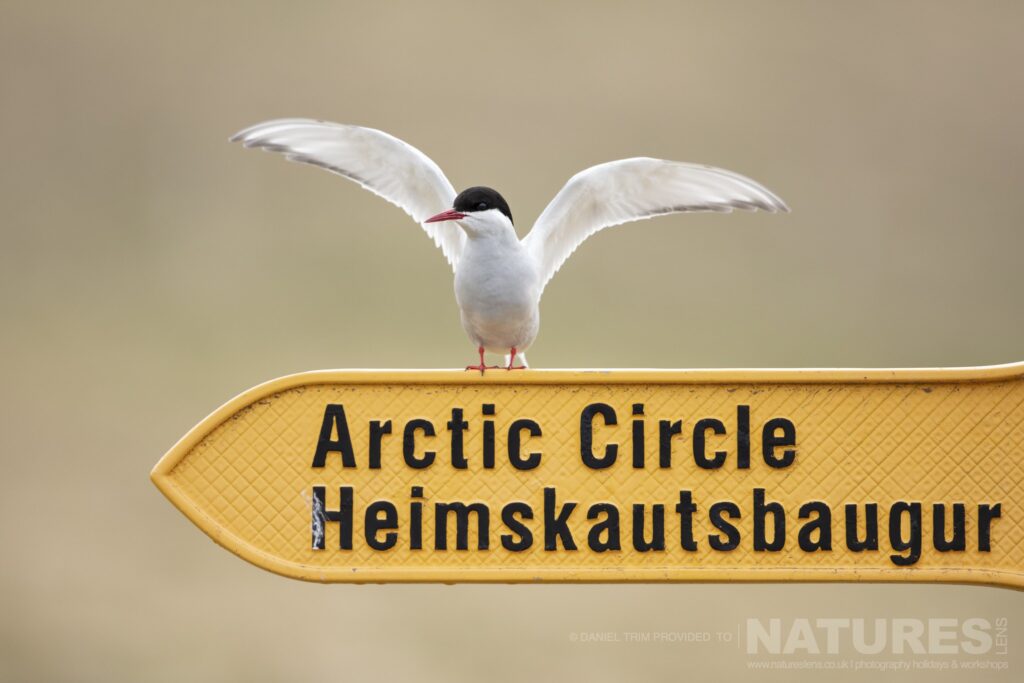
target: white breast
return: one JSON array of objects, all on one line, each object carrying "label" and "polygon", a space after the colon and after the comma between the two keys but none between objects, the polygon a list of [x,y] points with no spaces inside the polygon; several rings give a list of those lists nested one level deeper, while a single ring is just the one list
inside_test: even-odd
[{"label": "white breast", "polygon": [[539,274],[535,263],[513,234],[510,239],[501,235],[484,235],[469,239],[463,252],[455,280],[455,293],[460,310],[464,329],[474,343],[496,353],[506,353],[513,347],[524,352],[535,339],[539,326]]}]

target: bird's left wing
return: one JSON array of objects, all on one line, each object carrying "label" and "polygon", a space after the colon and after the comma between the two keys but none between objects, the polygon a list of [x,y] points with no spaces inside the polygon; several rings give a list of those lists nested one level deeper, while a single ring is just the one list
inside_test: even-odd
[{"label": "bird's left wing", "polygon": [[464,232],[451,222],[424,223],[426,219],[452,206],[456,192],[437,164],[416,148],[384,132],[369,128],[305,119],[279,119],[261,123],[241,131],[232,137],[230,141],[240,141],[243,145],[283,153],[287,159],[318,166],[349,179],[401,208],[421,225],[442,251],[455,271],[466,239]]},{"label": "bird's left wing", "polygon": [[737,209],[776,212],[789,210],[781,199],[758,183],[737,173],[713,167],[649,158],[631,158],[593,166],[572,177],[544,210],[523,242],[539,267],[543,288],[565,261],[586,238],[605,228],[628,222],[671,213],[706,211],[727,212]]}]

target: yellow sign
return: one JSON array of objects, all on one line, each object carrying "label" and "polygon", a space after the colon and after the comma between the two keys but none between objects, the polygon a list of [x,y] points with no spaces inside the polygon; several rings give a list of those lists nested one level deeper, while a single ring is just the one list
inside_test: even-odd
[{"label": "yellow sign", "polygon": [[186,435],[155,467],[152,480],[173,503],[215,541],[256,565],[293,578],[324,582],[757,581],[899,581],[979,583],[1024,588],[1024,363],[986,368],[935,370],[653,371],[527,371],[510,373],[327,371],[288,376],[251,389],[217,410]]}]

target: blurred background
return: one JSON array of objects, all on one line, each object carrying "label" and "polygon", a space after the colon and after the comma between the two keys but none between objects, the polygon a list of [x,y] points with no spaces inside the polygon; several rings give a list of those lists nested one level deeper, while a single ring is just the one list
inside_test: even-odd
[{"label": "blurred background", "polygon": [[[1024,243],[1019,206],[1024,146],[1024,5],[1012,2],[646,2],[402,3],[5,2],[0,7],[0,349],[4,367],[0,438],[0,676],[4,680],[285,680],[744,679],[745,655],[734,644],[571,643],[572,632],[735,631],[747,618],[898,617],[1008,618],[1011,632],[1010,672],[974,674],[977,680],[1015,680],[1024,664],[1022,593],[980,587],[803,585],[471,586],[322,586],[291,581],[257,569],[219,548],[175,510],[147,480],[155,461],[194,424],[233,394],[278,375],[319,368],[444,368],[474,360],[453,300],[451,272],[438,250],[401,211],[338,177],[227,143],[228,136],[248,124],[287,115],[372,125],[409,141],[437,161],[456,187],[491,184],[509,200],[521,235],[570,175],[594,163],[641,154],[718,165],[751,176],[783,196],[793,214],[673,215],[608,231],[585,243],[546,289],[541,336],[528,356],[535,367],[958,366],[1024,360]],[[774,671],[768,680],[818,680],[816,675]],[[910,671],[898,680],[957,679]]]}]

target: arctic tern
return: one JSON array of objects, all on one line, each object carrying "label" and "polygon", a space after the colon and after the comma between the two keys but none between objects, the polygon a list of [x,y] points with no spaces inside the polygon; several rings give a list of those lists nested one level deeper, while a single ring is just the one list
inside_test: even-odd
[{"label": "arctic tern", "polygon": [[488,187],[472,187],[457,194],[437,164],[416,148],[388,134],[372,128],[307,119],[277,119],[244,129],[230,139],[243,145],[282,153],[289,160],[318,166],[349,179],[403,209],[426,231],[445,256],[455,273],[455,294],[465,332],[476,346],[480,364],[467,366],[466,370],[498,369],[485,364],[484,352],[506,353],[506,370],[526,368],[525,352],[537,337],[540,319],[539,304],[544,288],[565,261],[586,238],[607,227],[666,214],[699,211],[729,212],[734,209],[776,212],[790,210],[779,197],[755,181],[733,172],[709,166],[641,157],[598,164],[573,176],[543,211],[528,234],[519,240],[508,204],[498,192]]}]

